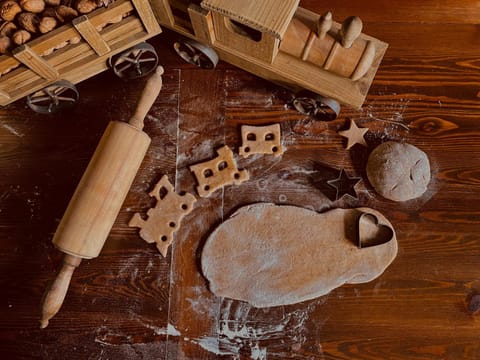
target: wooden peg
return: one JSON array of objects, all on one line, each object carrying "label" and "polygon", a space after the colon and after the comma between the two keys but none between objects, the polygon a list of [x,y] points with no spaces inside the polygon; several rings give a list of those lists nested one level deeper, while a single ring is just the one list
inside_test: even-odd
[{"label": "wooden peg", "polygon": [[343,23],[340,31],[341,41],[341,45],[345,48],[350,48],[354,42],[362,32],[363,24],[360,18],[356,16],[353,16],[346,19]]},{"label": "wooden peg", "polygon": [[331,12],[326,12],[325,14],[321,15],[318,21],[317,26],[317,35],[320,40],[323,39],[331,28],[333,23],[333,19],[332,14]]},{"label": "wooden peg", "polygon": [[301,59],[305,62],[316,39],[322,40],[326,35],[329,30],[330,30],[333,23],[332,16],[331,12],[327,12],[320,17],[317,23],[317,26],[315,30],[311,30],[302,52]]}]

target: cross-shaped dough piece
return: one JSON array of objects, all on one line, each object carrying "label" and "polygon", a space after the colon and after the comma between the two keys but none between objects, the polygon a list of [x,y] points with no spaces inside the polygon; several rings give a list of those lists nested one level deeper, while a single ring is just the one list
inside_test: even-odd
[{"label": "cross-shaped dough piece", "polygon": [[158,249],[163,256],[166,257],[169,245],[172,243],[174,232],[179,229],[183,217],[191,212],[196,199],[192,194],[187,193],[182,195],[175,192],[173,185],[169,182],[168,178],[165,174],[149,194],[157,199],[155,207],[149,209],[147,213],[147,218],[145,221],[139,213],[135,213],[128,224],[131,227],[140,227],[140,236],[148,243],[156,243]]}]

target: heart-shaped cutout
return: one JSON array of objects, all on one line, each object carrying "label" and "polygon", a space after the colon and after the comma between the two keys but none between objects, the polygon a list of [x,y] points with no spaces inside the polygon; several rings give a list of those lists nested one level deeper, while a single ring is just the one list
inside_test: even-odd
[{"label": "heart-shaped cutout", "polygon": [[389,226],[379,223],[378,217],[371,213],[362,213],[358,220],[358,248],[366,248],[381,245],[386,243],[393,239],[394,234],[393,229]]}]

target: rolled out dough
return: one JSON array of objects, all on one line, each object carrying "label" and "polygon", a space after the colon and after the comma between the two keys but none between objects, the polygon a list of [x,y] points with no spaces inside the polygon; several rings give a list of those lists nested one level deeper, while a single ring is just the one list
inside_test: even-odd
[{"label": "rolled out dough", "polygon": [[[381,275],[397,254],[397,243],[393,227],[383,215],[370,208],[346,209],[336,209],[321,213],[293,206],[277,206],[273,204],[256,204],[241,208],[230,218],[220,225],[208,238],[202,251],[201,260],[203,274],[208,279],[210,290],[218,296],[245,301],[256,307],[266,307],[292,304],[321,296],[346,283],[362,283],[370,281]],[[374,214],[380,225],[390,227],[393,235],[390,241],[379,245],[363,248],[357,246],[359,217],[364,213]],[[370,233],[376,229],[369,229]]]}]

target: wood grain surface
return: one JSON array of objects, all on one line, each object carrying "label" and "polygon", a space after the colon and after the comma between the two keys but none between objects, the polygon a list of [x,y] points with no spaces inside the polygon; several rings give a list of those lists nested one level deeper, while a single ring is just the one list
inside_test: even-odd
[{"label": "wood grain surface", "polygon": [[[83,262],[75,273],[62,309],[45,330],[39,330],[39,305],[44,289],[59,268],[62,255],[50,242],[70,198],[109,120],[128,121],[145,81],[123,82],[108,71],[78,85],[81,95],[78,106],[59,115],[38,115],[28,110],[23,99],[0,110],[0,355],[5,359],[379,359],[447,360],[480,359],[480,316],[469,314],[467,303],[480,289],[480,70],[479,3],[473,0],[324,1],[302,0],[301,5],[320,14],[330,9],[338,22],[352,14],[363,18],[365,32],[390,44],[362,110],[343,108],[339,118],[327,124],[296,113],[288,103],[290,94],[283,89],[223,62],[213,71],[195,69],[175,56],[172,44],[178,36],[168,31],[152,39],[165,69],[163,90],[146,119],[145,130],[152,138],[152,144],[100,256]],[[209,232],[238,207],[255,202],[290,204],[321,211],[337,207],[367,206],[382,212],[395,226],[400,253],[384,274],[371,283],[343,286],[320,298],[291,306],[257,309],[245,303],[214,297],[200,271],[199,254]],[[134,212],[144,213],[155,202],[147,194],[163,175],[167,174],[177,190],[195,193],[195,179],[187,167],[215,157],[215,149],[225,144],[236,150],[241,145],[240,126],[280,123],[286,152],[280,157],[257,155],[238,159],[239,168],[248,168],[250,180],[198,200],[192,213],[185,217],[166,259],[160,256],[154,245],[145,243],[127,223]],[[402,203],[389,202],[376,194],[366,178],[365,166],[368,155],[378,144],[391,140],[411,143],[428,154],[433,174],[427,192],[420,198]],[[347,197],[333,203],[323,183],[343,167],[349,176],[362,177],[357,200]],[[366,134],[368,148],[356,146],[346,151],[345,140],[336,133],[348,127],[348,118],[371,130]]]}]

